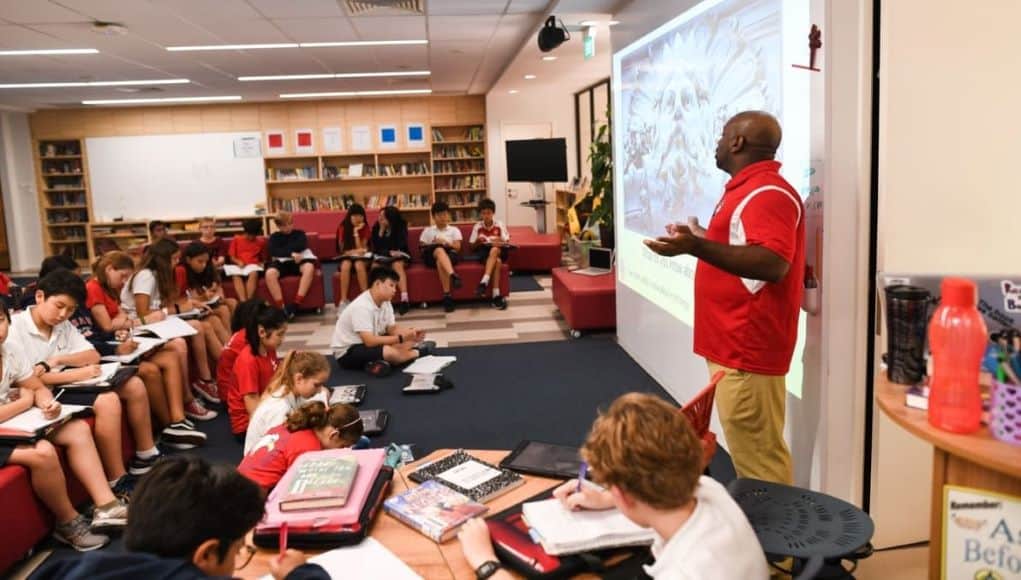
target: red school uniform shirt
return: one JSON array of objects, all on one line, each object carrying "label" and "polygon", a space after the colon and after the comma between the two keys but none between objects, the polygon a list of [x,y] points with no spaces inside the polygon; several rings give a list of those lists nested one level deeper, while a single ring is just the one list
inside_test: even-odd
[{"label": "red school uniform shirt", "polygon": [[209,251],[211,260],[222,256],[225,257],[229,254],[229,245],[227,241],[219,237],[214,237],[214,239],[210,241],[206,241],[201,239],[197,240],[202,243]]},{"label": "red school uniform shirt", "polygon": [[110,296],[104,289],[97,278],[93,277],[86,282],[86,308],[90,310],[95,306],[100,304],[105,306],[111,319],[115,317],[119,314],[119,298]]},{"label": "red school uniform shirt", "polygon": [[230,256],[240,261],[245,265],[254,264],[261,264],[265,262],[266,252],[266,240],[261,237],[257,237],[253,240],[248,239],[242,235],[237,235],[232,240],[229,247],[229,252]]},{"label": "red school uniform shirt", "polygon": [[238,467],[238,471],[261,486],[264,490],[269,491],[277,484],[300,455],[306,452],[322,450],[322,446],[312,429],[305,429],[294,432],[289,432],[286,425],[280,425],[268,431],[247,456],[244,457]]},{"label": "red school uniform shirt", "polygon": [[174,267],[174,275],[175,283],[180,293],[184,293],[185,291],[190,289],[188,283],[186,267],[181,264]]},{"label": "red school uniform shirt", "polygon": [[[348,251],[355,249],[353,248],[344,248],[344,235],[345,229],[342,221],[337,229],[336,236],[337,250],[339,254]],[[363,247],[367,249],[370,246],[368,242],[371,234],[372,227],[367,223],[363,225],[361,230],[357,232],[357,236],[361,239]]]},{"label": "red school uniform shirt", "polygon": [[245,329],[241,329],[233,334],[225,345],[217,364],[217,369],[216,382],[221,392],[225,393],[229,393],[233,387],[235,381],[234,376],[234,365],[240,352],[247,344],[247,335]]},{"label": "red school uniform shirt", "polygon": [[253,394],[259,396],[264,391],[277,368],[278,362],[275,350],[268,350],[266,355],[253,354],[251,346],[246,343],[239,353],[233,365],[234,375],[234,381],[227,392],[227,403],[232,433],[237,434],[242,434],[246,433],[250,418],[244,404],[244,396]]},{"label": "red school uniform shirt", "polygon": [[790,266],[787,275],[777,283],[741,278],[717,268],[702,260],[698,261],[695,279],[694,352],[717,364],[745,371],[768,375],[783,375],[788,372],[797,337],[799,313],[803,291],[805,239],[804,207],[796,191],[779,173],[780,162],[762,161],[746,167],[729,181],[707,229],[706,239],[727,245],[761,245],[784,259]]}]

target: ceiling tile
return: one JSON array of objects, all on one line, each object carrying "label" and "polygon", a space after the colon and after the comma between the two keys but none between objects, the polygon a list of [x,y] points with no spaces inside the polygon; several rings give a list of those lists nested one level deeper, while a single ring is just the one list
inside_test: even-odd
[{"label": "ceiling tile", "polygon": [[510,13],[545,13],[551,5],[556,3],[556,0],[511,0],[511,4],[507,12]]},{"label": "ceiling tile", "polygon": [[148,3],[168,12],[175,14],[184,19],[199,23],[206,21],[219,21],[230,20],[238,22],[265,18],[263,14],[253,8],[249,3],[242,0],[217,0],[213,2],[206,0],[149,0]]},{"label": "ceiling tile", "polygon": [[458,40],[475,40],[485,42],[492,36],[500,20],[499,16],[490,15],[486,16],[438,16],[429,18],[429,41]]},{"label": "ceiling tile", "polygon": [[273,23],[290,38],[297,42],[319,42],[360,40],[347,18],[302,18],[298,19],[273,19]]},{"label": "ceiling tile", "polygon": [[[88,48],[92,46],[69,46],[65,40],[25,27],[13,26],[0,26],[0,46],[6,49],[36,49],[59,48]],[[89,58],[91,55],[81,55],[82,58]]]},{"label": "ceiling tile", "polygon": [[426,39],[426,18],[422,16],[405,16],[403,17],[361,17],[352,19],[355,28],[362,40],[395,40]]},{"label": "ceiling tile", "polygon": [[0,17],[9,22],[27,24],[44,23],[75,22],[88,21],[88,18],[71,10],[44,0],[4,0]]},{"label": "ceiling tile", "polygon": [[427,7],[427,12],[429,16],[474,15],[485,15],[502,14],[509,3],[511,3],[510,0],[472,0],[467,2],[464,0],[429,0]]},{"label": "ceiling tile", "polygon": [[617,6],[621,4],[621,0],[559,0],[555,9],[558,14],[579,13],[599,13],[612,14]]},{"label": "ceiling tile", "polygon": [[308,18],[342,18],[346,15],[337,0],[290,0],[286,1],[276,0],[249,0],[249,3],[265,17],[273,19]]}]

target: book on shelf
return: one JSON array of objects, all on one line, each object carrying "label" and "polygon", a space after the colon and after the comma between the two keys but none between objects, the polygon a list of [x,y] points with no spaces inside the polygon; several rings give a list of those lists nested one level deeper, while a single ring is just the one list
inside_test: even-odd
[{"label": "book on shelf", "polygon": [[74,418],[92,415],[92,407],[67,404],[62,404],[59,415],[51,419],[45,417],[41,409],[33,407],[0,423],[0,442],[6,443],[23,444],[33,443],[43,438],[59,426]]},{"label": "book on shelf", "polygon": [[267,179],[279,181],[294,180],[300,180],[317,179],[316,172],[314,165],[295,168],[267,168]]},{"label": "book on shelf", "polygon": [[353,455],[331,456],[318,456],[314,454],[305,454],[298,459],[296,465],[291,468],[295,472],[285,492],[279,499],[279,508],[283,512],[322,509],[342,507],[346,504],[359,467],[357,458]]},{"label": "book on shelf", "polygon": [[444,457],[420,467],[408,476],[414,483],[435,480],[479,502],[486,502],[524,484],[524,480],[522,476],[509,470],[500,468],[476,458],[464,450],[460,449]]},{"label": "book on shelf", "polygon": [[483,141],[483,126],[474,126],[468,128],[466,135],[466,140],[471,141]]},{"label": "book on shelf", "polygon": [[467,173],[472,172],[484,173],[485,170],[482,157],[478,159],[466,159],[446,161],[434,161],[434,172],[438,174]]},{"label": "book on shelf", "polygon": [[399,495],[387,499],[384,503],[384,511],[437,542],[441,543],[453,537],[462,525],[470,519],[483,514],[488,510],[487,506],[475,502],[471,498],[431,479]]},{"label": "book on shelf", "polygon": [[432,142],[441,142],[445,140],[443,134],[441,130],[437,128],[432,128],[431,132],[432,136]]},{"label": "book on shelf", "polygon": [[472,157],[483,158],[483,151],[480,146],[472,145],[444,145],[436,149],[434,158],[438,159],[449,158],[457,158]]},{"label": "book on shelf", "polygon": [[653,529],[638,526],[617,509],[601,510],[569,510],[556,498],[522,504],[522,515],[537,537],[544,550],[550,555],[562,555],[616,547],[651,545],[656,537]]}]

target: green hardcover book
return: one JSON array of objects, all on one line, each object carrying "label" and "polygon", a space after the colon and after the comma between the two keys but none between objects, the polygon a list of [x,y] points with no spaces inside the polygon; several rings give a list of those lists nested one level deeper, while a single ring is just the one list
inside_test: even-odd
[{"label": "green hardcover book", "polygon": [[286,494],[278,501],[281,512],[334,508],[345,506],[358,469],[358,459],[352,455],[318,458],[308,455],[299,459],[297,464],[292,467],[296,472],[290,483]]}]

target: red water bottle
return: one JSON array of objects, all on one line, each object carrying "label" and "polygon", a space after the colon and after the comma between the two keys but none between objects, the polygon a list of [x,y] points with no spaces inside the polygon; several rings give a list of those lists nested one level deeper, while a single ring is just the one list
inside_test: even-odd
[{"label": "red water bottle", "polygon": [[973,281],[962,278],[945,278],[942,282],[940,304],[934,313],[929,326],[929,340],[933,363],[928,410],[928,422],[937,428],[958,433],[969,433],[980,429],[981,399],[978,380],[981,361],[988,342],[987,329],[983,318],[976,308],[977,288]]}]

